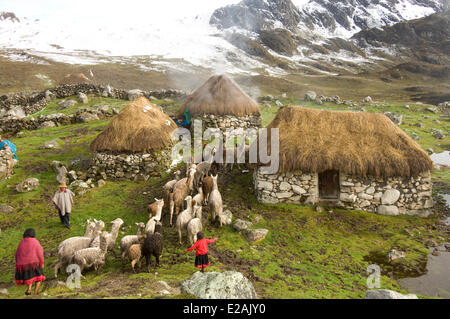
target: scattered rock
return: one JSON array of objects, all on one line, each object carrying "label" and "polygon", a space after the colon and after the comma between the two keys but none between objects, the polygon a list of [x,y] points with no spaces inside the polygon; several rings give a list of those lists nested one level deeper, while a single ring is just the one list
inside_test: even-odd
[{"label": "scattered rock", "polygon": [[86,94],[81,92],[80,91],[77,95],[78,98],[81,103],[86,104],[88,103],[88,98]]},{"label": "scattered rock", "polygon": [[389,251],[388,255],[388,259],[391,261],[392,261],[399,258],[404,258],[406,257],[406,253],[405,252],[394,249],[393,249]]},{"label": "scattered rock", "polygon": [[52,121],[46,121],[42,123],[39,127],[41,129],[56,127],[56,124]]},{"label": "scattered rock", "polygon": [[275,105],[279,107],[283,107],[284,106],[282,102],[278,100],[276,100],[275,103]]},{"label": "scattered rock", "polygon": [[101,179],[97,181],[98,185],[99,188],[104,186],[106,183],[103,179]]},{"label": "scattered rock", "polygon": [[368,290],[365,295],[364,299],[418,299],[418,297],[414,294],[410,294],[404,295],[400,293],[393,291],[385,289],[375,289],[371,290]]},{"label": "scattered rock", "polygon": [[2,213],[9,214],[14,212],[14,208],[8,205],[0,205],[0,212]]},{"label": "scattered rock", "polygon": [[431,131],[432,136],[436,137],[434,138],[443,139],[444,137],[444,135],[442,130],[434,129],[434,127]]},{"label": "scattered rock", "polygon": [[72,107],[76,105],[77,103],[76,101],[72,100],[63,100],[58,103],[58,108],[57,108],[58,110],[65,109],[69,107]]},{"label": "scattered rock", "polygon": [[315,208],[316,212],[317,212],[321,213],[325,211],[324,210],[323,207],[320,206],[316,206],[316,210]]},{"label": "scattered rock", "polygon": [[59,145],[56,140],[56,139],[53,140],[45,142],[41,147],[40,145],[40,149],[54,149],[58,147],[59,147]]},{"label": "scattered rock", "polygon": [[363,99],[363,103],[370,104],[373,102],[372,98],[369,96],[367,96]]},{"label": "scattered rock", "polygon": [[218,272],[204,272],[206,273],[197,272],[189,278],[181,282],[181,293],[186,293],[194,295],[198,298],[205,299],[256,299],[256,293],[253,285],[242,273],[233,271],[227,271],[222,273]]},{"label": "scattered rock", "polygon": [[253,223],[249,221],[245,221],[241,219],[237,219],[233,224],[233,228],[237,230],[237,231],[241,231],[253,226]]},{"label": "scattered rock", "polygon": [[232,222],[232,212],[228,209],[224,211],[220,217],[223,225],[230,225]]},{"label": "scattered rock", "polygon": [[81,123],[85,123],[96,120],[99,120],[99,118],[97,114],[86,112],[79,114],[78,119]]},{"label": "scattered rock", "polygon": [[439,111],[440,110],[436,107],[428,107],[430,108],[426,108],[426,112],[427,111],[434,113],[438,113]]},{"label": "scattered rock", "polygon": [[438,249],[435,248],[432,253],[433,256],[440,256],[441,255]]},{"label": "scattered rock", "polygon": [[246,229],[240,232],[245,237],[247,241],[251,242],[255,242],[262,241],[266,236],[268,232],[268,230],[266,229]]},{"label": "scattered rock", "polygon": [[0,295],[3,295],[8,296],[9,294],[8,289],[4,288],[0,289]]},{"label": "scattered rock", "polygon": [[429,248],[432,247],[438,247],[438,243],[435,240],[429,239],[428,238],[425,242],[425,246]]},{"label": "scattered rock", "polygon": [[17,185],[16,186],[16,191],[22,193],[27,192],[35,190],[39,187],[39,180],[36,178],[27,178],[25,181]]}]

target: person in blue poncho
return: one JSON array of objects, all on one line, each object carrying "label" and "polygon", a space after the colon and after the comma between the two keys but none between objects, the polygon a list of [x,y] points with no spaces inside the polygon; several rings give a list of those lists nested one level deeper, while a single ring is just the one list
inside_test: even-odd
[{"label": "person in blue poncho", "polygon": [[18,160],[17,154],[16,153],[17,149],[15,145],[10,141],[8,140],[4,140],[0,135],[0,150],[1,150],[7,145],[9,146],[14,156],[14,159],[17,160]]},{"label": "person in blue poncho", "polygon": [[191,124],[191,117],[188,109],[186,109],[184,113],[184,120],[179,119],[177,120],[176,121],[177,126],[179,126],[184,127],[189,129]]}]

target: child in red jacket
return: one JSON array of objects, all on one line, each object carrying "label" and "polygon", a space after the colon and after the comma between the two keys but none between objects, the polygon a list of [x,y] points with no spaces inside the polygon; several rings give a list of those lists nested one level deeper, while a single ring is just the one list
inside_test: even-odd
[{"label": "child in red jacket", "polygon": [[186,252],[193,251],[191,250],[196,249],[195,267],[200,268],[201,268],[201,272],[204,272],[204,269],[210,265],[208,258],[207,251],[208,253],[208,245],[209,243],[213,243],[218,239],[216,238],[212,239],[208,239],[204,238],[204,234],[202,232],[198,232],[197,235],[197,240],[192,247],[186,249]]}]

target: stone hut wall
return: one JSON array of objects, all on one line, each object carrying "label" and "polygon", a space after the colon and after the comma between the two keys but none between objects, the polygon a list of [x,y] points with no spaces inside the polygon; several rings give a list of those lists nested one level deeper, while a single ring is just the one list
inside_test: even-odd
[{"label": "stone hut wall", "polygon": [[[203,114],[205,115],[194,117],[193,116],[192,121],[197,120],[202,120],[202,130],[204,131],[208,128],[220,128],[225,135],[227,128],[238,128],[240,127],[245,129],[250,128],[255,128],[257,129],[261,127],[261,118],[259,114],[254,114],[241,117],[230,115],[223,115]],[[193,123],[191,129],[193,130],[194,126]]]},{"label": "stone hut wall", "polygon": [[[398,215],[402,214],[417,215],[425,217],[432,213],[429,208],[433,207],[431,178],[430,173],[426,172],[414,177],[370,178],[357,177],[339,173],[340,185],[340,192],[339,197],[334,204],[340,208],[360,210],[387,215]],[[310,174],[301,172],[263,175],[258,168],[254,173],[254,187],[259,202],[266,203],[294,203],[310,205],[319,203],[318,174],[314,173]]]},{"label": "stone hut wall", "polygon": [[151,177],[158,176],[163,172],[168,169],[171,163],[171,148],[167,148],[165,149],[154,153],[138,154],[121,154],[95,153],[91,161],[91,167],[89,168],[87,176],[93,179],[114,179],[141,180],[146,180]]},{"label": "stone hut wall", "polygon": [[3,149],[1,150],[0,151],[0,180],[7,178],[13,174],[13,169],[15,162],[13,153],[8,149]]}]

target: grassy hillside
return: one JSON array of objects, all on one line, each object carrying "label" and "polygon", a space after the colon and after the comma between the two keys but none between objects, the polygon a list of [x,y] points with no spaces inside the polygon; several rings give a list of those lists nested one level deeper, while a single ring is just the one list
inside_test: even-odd
[{"label": "grassy hillside", "polygon": [[[220,238],[210,249],[211,270],[235,270],[243,272],[254,284],[260,298],[362,298],[366,290],[366,269],[369,264],[382,261],[390,249],[397,248],[406,252],[407,257],[386,268],[381,281],[382,288],[404,292],[398,285],[395,278],[416,273],[423,269],[428,251],[424,244],[426,239],[442,240],[445,236],[436,226],[437,216],[426,219],[408,216],[391,217],[362,212],[335,209],[317,213],[315,208],[292,205],[264,205],[257,202],[252,190],[252,172],[244,173],[236,169],[232,173],[219,175],[219,185],[225,204],[233,213],[234,218],[253,220],[259,215],[263,218],[255,224],[255,228],[269,228],[268,236],[262,242],[250,244],[229,225],[221,228],[208,222],[204,229],[207,236]],[[62,226],[50,200],[57,187],[56,177],[49,164],[56,159],[68,165],[74,160],[88,160],[90,156],[89,144],[108,123],[109,119],[86,123],[24,132],[10,139],[18,146],[19,163],[11,179],[0,181],[0,204],[8,204],[16,209],[12,214],[0,213],[0,288],[8,287],[11,298],[24,298],[24,288],[13,285],[15,251],[25,229],[30,226],[36,229],[38,239],[44,247],[46,260],[45,274],[48,278],[42,298],[135,298],[139,297],[152,298],[158,296],[157,281],[163,280],[176,290],[169,297],[191,297],[176,295],[179,282],[195,272],[193,255],[183,252],[189,246],[185,237],[183,245],[179,245],[175,229],[168,226],[168,214],[163,215],[163,234],[165,245],[160,267],[147,273],[144,268],[137,274],[132,273],[130,266],[111,255],[99,273],[89,272],[78,291],[58,286],[53,277],[53,266],[57,246],[63,239],[84,234],[86,218],[102,219],[110,230],[109,222],[120,216],[124,221],[117,243],[123,235],[136,233],[135,222],[147,222],[146,206],[156,197],[161,197],[161,187],[171,176],[137,182],[109,181],[101,188],[95,187],[81,197],[77,197],[71,217],[72,228],[68,230]],[[424,148],[432,147],[436,151],[449,150],[450,138],[436,139],[428,132],[431,127],[449,131],[449,124],[434,113],[423,113],[424,106],[411,106],[409,111],[402,105],[396,104],[377,108],[367,107],[368,111],[388,111],[405,114],[403,127],[415,132],[422,138],[417,142]],[[15,185],[29,177],[37,177],[41,183],[38,190],[23,194],[15,192]],[[449,186],[450,175],[448,171],[434,171],[433,179]],[[265,125],[274,117],[277,107],[263,107],[263,121]],[[119,107],[125,105],[108,99],[91,98],[90,105],[103,104]],[[60,146],[53,150],[39,150],[42,143],[56,138]],[[171,114],[180,102],[155,101]],[[422,128],[411,126],[421,120],[426,127]],[[343,109],[329,104],[320,107],[328,109]],[[41,112],[47,112],[56,106],[56,101]],[[297,103],[293,100],[282,99],[283,104]],[[65,281],[66,275],[60,273],[59,280]],[[301,103],[309,108],[319,106]],[[423,114],[431,117],[423,120]]]}]

